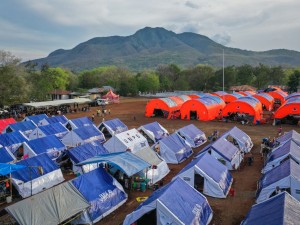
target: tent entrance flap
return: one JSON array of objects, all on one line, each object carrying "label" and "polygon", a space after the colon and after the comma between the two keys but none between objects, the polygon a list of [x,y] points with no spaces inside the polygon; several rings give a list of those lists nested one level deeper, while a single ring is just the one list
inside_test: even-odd
[{"label": "tent entrance flap", "polygon": [[140,218],[136,221],[136,225],[152,225],[156,224],[156,210],[157,209],[153,210],[145,214]]},{"label": "tent entrance flap", "polygon": [[198,189],[198,191],[203,193],[204,187],[204,176],[203,178],[200,174],[196,173],[194,175],[194,186],[197,191]]},{"label": "tent entrance flap", "polygon": [[190,111],[190,120],[196,120],[197,118],[197,111]]},{"label": "tent entrance flap", "polygon": [[164,110],[158,109],[154,109],[153,115],[155,116],[153,117],[164,117],[164,116],[166,112],[162,111]]}]

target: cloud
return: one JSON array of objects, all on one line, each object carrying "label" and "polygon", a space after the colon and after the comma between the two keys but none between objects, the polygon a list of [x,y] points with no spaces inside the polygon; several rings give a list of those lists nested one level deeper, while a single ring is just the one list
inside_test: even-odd
[{"label": "cloud", "polygon": [[220,33],[213,35],[211,38],[211,39],[220,44],[225,46],[229,44],[231,41],[231,36],[227,33]]},{"label": "cloud", "polygon": [[198,5],[190,1],[186,1],[185,4],[185,6],[195,9],[198,9],[200,7]]}]

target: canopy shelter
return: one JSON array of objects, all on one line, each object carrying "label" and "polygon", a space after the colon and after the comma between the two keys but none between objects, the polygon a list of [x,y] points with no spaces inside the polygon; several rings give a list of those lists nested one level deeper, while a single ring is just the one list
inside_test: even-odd
[{"label": "canopy shelter", "polygon": [[204,196],[189,185],[180,178],[178,178],[173,181],[167,185],[161,188],[156,191],[134,211],[126,216],[123,225],[130,225],[134,223],[138,224],[143,224],[142,220],[144,215],[149,213],[154,212],[153,218],[152,218],[143,219],[148,221],[152,219],[153,223],[152,224],[201,224],[205,225],[209,224],[213,216],[213,212],[207,200]]},{"label": "canopy shelter", "polygon": [[180,108],[184,102],[181,98],[176,97],[172,96],[174,97],[163,98],[153,99],[148,102],[146,106],[145,112],[145,116],[147,117],[151,117],[156,116],[165,117],[169,119],[173,117],[171,116],[174,116],[174,113],[178,112],[180,109]]},{"label": "canopy shelter", "polygon": [[168,136],[169,136],[169,131],[156,121],[154,122],[143,125],[138,128],[138,131],[147,139],[149,143],[155,143],[160,140]]},{"label": "canopy shelter", "polygon": [[193,150],[191,148],[184,139],[177,134],[175,133],[174,133],[169,136],[161,140],[153,146],[153,149],[157,152],[158,152],[161,157],[168,163],[174,164],[178,164],[184,161],[188,158],[193,154]]},{"label": "canopy shelter", "polygon": [[107,94],[102,96],[101,98],[103,99],[107,99],[109,103],[119,103],[119,100],[120,96],[114,93],[112,93],[114,92],[110,89]]},{"label": "canopy shelter", "polygon": [[188,119],[186,120],[195,119],[205,121],[213,120],[219,115],[221,108],[220,104],[216,101],[214,99],[210,98],[202,97],[204,98],[193,99],[189,100],[183,104],[180,110],[181,118],[182,119]]},{"label": "canopy shelter", "polygon": [[78,163],[83,162],[83,161],[96,156],[99,155],[106,154],[109,152],[101,145],[96,145],[91,143],[87,143],[70,149],[67,152],[69,156],[72,163],[72,169],[75,174],[81,174],[86,173],[95,169],[99,166],[98,165],[97,163],[93,164],[89,164],[81,166],[77,166]]},{"label": "canopy shelter", "polygon": [[270,95],[267,93],[259,93],[252,96],[253,97],[257,99],[261,102],[263,109],[265,108],[267,111],[271,111],[273,110],[274,102],[274,98]]},{"label": "canopy shelter", "polygon": [[227,104],[236,100],[242,97],[243,97],[243,95],[236,92],[235,92],[231,94],[227,94],[229,93],[223,95],[222,98],[225,102]]},{"label": "canopy shelter", "polygon": [[4,147],[0,147],[0,163],[10,163],[16,160],[16,159],[12,153]]},{"label": "canopy shelter", "polygon": [[50,189],[31,197],[18,202],[5,208],[8,213],[13,216],[16,221],[20,224],[25,225],[48,225],[59,224],[77,214],[85,210],[90,206],[87,200],[85,200],[81,193],[77,190],[71,182],[66,182]]},{"label": "canopy shelter", "polygon": [[83,117],[79,118],[76,118],[68,121],[68,123],[66,125],[67,129],[69,129],[70,130],[79,128],[88,126],[95,125],[88,117]]},{"label": "canopy shelter", "polygon": [[242,221],[241,225],[287,225],[298,224],[300,220],[300,205],[299,201],[286,192],[281,192],[283,193],[278,194],[271,198],[258,204],[253,205],[243,221]]},{"label": "canopy shelter", "polygon": [[0,119],[0,135],[4,129],[10,124],[16,123],[16,120],[13,118],[8,118],[4,119]]},{"label": "canopy shelter", "polygon": [[258,189],[256,195],[256,202],[259,203],[268,199],[276,194],[276,190],[278,187],[281,191],[286,190],[294,197],[298,200],[300,200],[299,190],[300,188],[300,166],[294,160],[288,159],[278,166],[267,172],[263,175],[259,181],[258,185]]},{"label": "canopy shelter", "polygon": [[282,144],[287,141],[291,139],[293,139],[295,142],[300,143],[300,133],[298,133],[298,132],[294,130],[290,130],[290,131],[285,133],[276,139],[276,142],[280,144]]},{"label": "canopy shelter", "polygon": [[10,164],[4,163],[0,163],[0,174],[1,176],[5,176],[10,174],[14,172],[25,168],[25,166],[23,165]]},{"label": "canopy shelter", "polygon": [[181,178],[193,187],[207,195],[218,198],[226,198],[231,186],[232,182],[233,182],[233,178],[225,165],[220,162],[209,154],[205,153],[192,161],[181,170],[174,179],[177,177]]},{"label": "canopy shelter", "polygon": [[148,184],[152,185],[156,183],[165,177],[170,171],[168,166],[166,162],[155,152],[150,148],[144,148],[134,154],[150,164],[151,166],[146,172],[145,177],[146,177],[150,180]]},{"label": "canopy shelter", "polygon": [[74,147],[87,143],[95,142],[97,144],[101,144],[106,141],[105,140],[104,134],[99,131],[94,124],[91,126],[86,126],[75,129],[74,129],[69,132],[63,137],[61,141],[68,147]]},{"label": "canopy shelter", "polygon": [[109,120],[104,121],[98,125],[98,129],[104,134],[106,138],[109,138],[115,135],[116,134],[121,133],[128,130],[128,128],[120,119],[116,118],[115,119]]},{"label": "canopy shelter", "polygon": [[4,129],[2,133],[8,133],[16,131],[19,131],[26,135],[26,137],[30,137],[29,136],[33,130],[37,127],[37,125],[31,121],[25,121],[23,122],[19,122],[11,124],[10,124]]},{"label": "canopy shelter", "polygon": [[282,105],[283,104],[285,103],[285,98],[288,96],[287,93],[281,90],[273,90],[275,91],[266,92],[274,98],[275,102],[277,102]]},{"label": "canopy shelter", "polygon": [[243,155],[235,145],[226,139],[222,137],[221,137],[214,142],[206,146],[195,156],[195,158],[199,157],[207,152],[213,156],[215,158],[221,162],[230,170],[234,170],[238,169],[243,158]]},{"label": "canopy shelter", "polygon": [[129,177],[138,173],[151,166],[151,165],[143,160],[137,156],[129,152],[116,152],[118,153],[113,153],[100,155],[90,158],[84,161],[77,164],[78,165],[83,165],[95,163],[107,163],[117,168],[123,172]]},{"label": "canopy shelter", "polygon": [[46,153],[52,160],[55,160],[61,153],[63,151],[67,148],[66,147],[55,135],[50,135],[48,136],[47,136],[31,140],[25,143],[18,149],[18,153],[16,154],[19,158],[20,156],[17,155],[23,151],[23,156],[21,157],[25,158],[34,156]]},{"label": "canopy shelter", "polygon": [[256,121],[260,121],[262,117],[262,105],[258,99],[251,97],[242,97],[226,105],[224,109],[223,110],[223,116],[228,116],[232,113],[236,113],[243,114],[253,117],[253,121],[249,121],[252,122],[255,124],[258,122]]},{"label": "canopy shelter", "polygon": [[114,211],[122,205],[127,201],[127,195],[123,189],[120,183],[110,175],[102,168],[97,168],[97,169],[82,175],[72,180],[71,182],[89,203],[93,207],[91,207],[81,215],[82,216],[71,223],[75,224],[93,224],[99,221]]},{"label": "canopy shelter", "polygon": [[55,123],[59,123],[59,122],[65,126],[66,126],[67,122],[68,124],[68,120],[64,115],[60,115],[58,116],[54,116],[43,119],[40,121],[40,125],[42,126]]},{"label": "canopy shelter", "polygon": [[295,92],[291,94],[290,94],[287,96],[285,98],[286,101],[290,99],[291,98],[295,98],[296,96],[296,98],[300,97],[300,92]]},{"label": "canopy shelter", "polygon": [[200,146],[206,142],[207,140],[205,133],[199,129],[193,124],[191,124],[176,130],[176,133],[184,139],[185,139],[188,144],[193,148],[196,148]]},{"label": "canopy shelter", "polygon": [[120,152],[129,151],[133,153],[135,153],[143,148],[148,147],[149,147],[148,143],[145,137],[141,134],[135,129],[130,129],[132,130],[125,131],[121,133],[115,135],[106,142],[104,143],[104,147],[111,153],[116,152]]},{"label": "canopy shelter", "polygon": [[276,119],[281,119],[288,116],[292,115],[297,116],[295,115],[300,116],[300,96],[298,97],[291,98],[288,100],[275,112],[274,117]]},{"label": "canopy shelter", "polygon": [[40,102],[24,103],[23,105],[36,108],[43,108],[51,106],[71,105],[76,104],[86,104],[92,101],[88,98],[76,98],[74,99],[68,99],[60,100],[46,101]]},{"label": "canopy shelter", "polygon": [[35,115],[27,116],[21,121],[31,121],[38,126],[41,125],[40,122],[42,120],[46,118],[47,118],[49,117],[45,114],[39,114]]},{"label": "canopy shelter", "polygon": [[59,122],[57,123],[52,123],[50,124],[37,127],[30,133],[29,138],[30,139],[34,139],[44,137],[51,135],[55,135],[57,137],[61,140],[69,131],[68,129]]},{"label": "canopy shelter", "polygon": [[25,198],[38,193],[44,190],[52,187],[64,181],[64,178],[60,169],[48,156],[47,154],[43,154],[17,162],[16,165],[24,166],[25,168],[12,173],[12,182],[15,187],[23,198]]},{"label": "canopy shelter", "polygon": [[16,131],[14,132],[2,134],[0,136],[0,147],[6,147],[10,152],[15,153],[16,150],[21,146],[23,142],[27,142],[28,140],[26,136],[22,133],[20,131]]},{"label": "canopy shelter", "polygon": [[295,162],[300,163],[300,142],[298,143],[293,140],[294,139],[290,139],[282,144],[276,148],[269,154],[264,167],[262,170],[263,173],[265,173],[276,167],[280,165],[287,159],[293,159]]},{"label": "canopy shelter", "polygon": [[229,141],[230,141],[239,148],[239,150],[245,153],[246,153],[250,152],[253,147],[253,143],[251,139],[245,132],[238,128],[239,127],[234,126],[234,127],[227,131],[221,136]]}]

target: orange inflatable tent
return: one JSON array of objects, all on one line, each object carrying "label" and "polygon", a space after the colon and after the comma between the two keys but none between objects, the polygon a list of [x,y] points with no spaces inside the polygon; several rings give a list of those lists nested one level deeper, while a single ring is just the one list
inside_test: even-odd
[{"label": "orange inflatable tent", "polygon": [[9,124],[13,124],[16,123],[15,119],[13,118],[8,118],[6,119],[1,119],[0,122],[0,133],[2,133],[2,132]]},{"label": "orange inflatable tent", "polygon": [[190,120],[192,116],[193,117],[198,120],[205,121],[213,120],[214,119],[219,115],[220,111],[220,105],[217,101],[210,98],[202,97],[204,98],[192,99],[190,100],[185,102],[180,109],[181,119],[185,119]]},{"label": "orange inflatable tent", "polygon": [[265,108],[266,110],[271,111],[273,109],[274,103],[274,98],[272,96],[267,93],[261,93],[251,96],[259,100]]},{"label": "orange inflatable tent", "polygon": [[280,101],[281,105],[283,105],[285,101],[285,98],[289,95],[285,94],[287,93],[281,90],[274,90],[276,91],[266,92],[273,97],[276,103],[276,99],[278,99]]},{"label": "orange inflatable tent", "polygon": [[295,97],[291,98],[288,100],[275,112],[274,117],[276,119],[281,119],[289,115],[300,115],[300,95],[299,97]]},{"label": "orange inflatable tent", "polygon": [[223,110],[223,116],[229,116],[230,113],[235,113],[246,114],[254,117],[253,122],[253,123],[257,123],[257,121],[260,121],[262,117],[262,105],[260,101],[255,98],[251,97],[242,97],[226,105]]},{"label": "orange inflatable tent", "polygon": [[227,104],[236,100],[241,97],[243,97],[243,95],[238,93],[233,93],[231,94],[224,94],[222,97],[222,98],[225,102]]},{"label": "orange inflatable tent", "polygon": [[293,93],[289,95],[286,97],[285,98],[286,101],[290,99],[291,98],[300,97],[300,92],[297,92]]}]

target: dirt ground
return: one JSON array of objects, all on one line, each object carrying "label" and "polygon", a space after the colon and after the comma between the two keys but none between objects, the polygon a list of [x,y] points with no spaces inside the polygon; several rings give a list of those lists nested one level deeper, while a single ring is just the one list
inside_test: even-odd
[{"label": "dirt ground", "polygon": [[[250,125],[244,125],[237,123],[228,123],[217,121],[204,122],[193,120],[188,121],[180,120],[169,120],[162,118],[148,118],[144,117],[145,107],[149,99],[141,98],[122,98],[119,104],[108,105],[106,109],[110,109],[110,115],[105,115],[105,120],[118,118],[126,124],[130,130],[132,128],[137,128],[141,125],[156,121],[163,125],[171,134],[177,129],[192,123],[204,132],[208,137],[214,130],[218,129],[221,134],[234,126],[238,127],[247,133],[251,137],[254,144],[252,151],[254,158],[254,162],[252,166],[248,166],[245,160],[239,170],[231,172],[234,178],[233,186],[235,191],[235,196],[229,196],[225,199],[219,199],[206,196],[210,205],[213,210],[213,219],[211,224],[218,225],[232,225],[239,224],[243,219],[255,201],[255,193],[258,181],[261,175],[260,171],[263,165],[263,161],[259,153],[260,143],[263,137],[277,137],[277,127],[267,124],[254,126]],[[146,192],[130,191],[128,200],[125,204],[96,224],[99,225],[118,225],[122,223],[127,214],[128,214],[138,207],[139,203],[136,201],[136,197],[150,196],[153,190],[147,190]],[[89,112],[79,112],[65,115],[70,119],[85,116],[92,117],[93,113],[95,116],[95,124],[99,125],[103,118],[102,116],[97,117],[96,113],[97,107],[92,107]],[[191,161],[193,157],[191,157],[187,160],[179,165],[169,165],[171,172],[164,178],[164,184],[166,184],[187,164]],[[300,127],[289,125],[282,125],[283,133],[293,129],[300,133]],[[200,151],[206,145],[204,145],[194,150],[194,154]],[[134,121],[133,117],[137,118]]]}]

